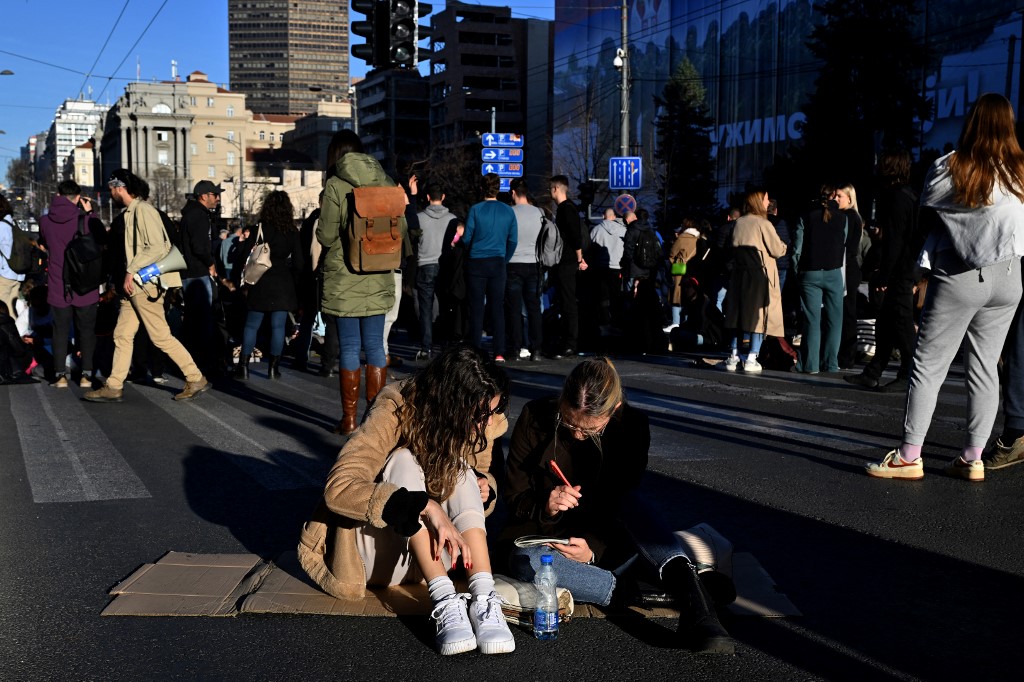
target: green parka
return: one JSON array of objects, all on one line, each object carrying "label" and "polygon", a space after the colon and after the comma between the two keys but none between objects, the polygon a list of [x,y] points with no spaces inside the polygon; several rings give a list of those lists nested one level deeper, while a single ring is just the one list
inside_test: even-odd
[{"label": "green parka", "polygon": [[[323,264],[323,290],[321,303],[323,312],[338,317],[364,317],[387,313],[392,308],[395,298],[395,279],[393,273],[371,274],[359,274],[351,268],[346,258],[346,244],[350,195],[354,187],[371,186],[395,186],[395,182],[386,174],[377,160],[366,154],[349,152],[337,161],[326,184],[316,235],[317,239],[326,251]],[[407,224],[404,215],[400,222],[403,241],[407,233]]]}]

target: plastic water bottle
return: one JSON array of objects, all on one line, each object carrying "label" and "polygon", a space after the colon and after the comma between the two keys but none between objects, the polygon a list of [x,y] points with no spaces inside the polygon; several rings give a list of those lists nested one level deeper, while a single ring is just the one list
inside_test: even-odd
[{"label": "plastic water bottle", "polygon": [[557,586],[557,576],[552,565],[552,555],[541,555],[541,568],[536,572],[534,583],[537,594],[537,601],[534,616],[534,636],[540,640],[557,640],[559,625],[558,599],[556,590]]}]

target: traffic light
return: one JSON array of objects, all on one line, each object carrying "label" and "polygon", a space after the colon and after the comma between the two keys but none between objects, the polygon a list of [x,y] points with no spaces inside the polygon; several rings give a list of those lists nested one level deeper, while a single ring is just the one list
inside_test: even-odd
[{"label": "traffic light", "polygon": [[597,188],[595,182],[588,180],[580,183],[577,187],[580,205],[585,206],[590,206],[594,204]]},{"label": "traffic light", "polygon": [[416,39],[417,48],[416,57],[416,63],[430,58],[430,50],[420,50],[419,43],[430,38],[432,33],[432,28],[422,20],[432,12],[432,4],[423,2],[416,2],[416,28],[417,32]]},{"label": "traffic light", "polygon": [[367,19],[363,21],[353,21],[351,27],[351,33],[366,38],[366,43],[351,46],[351,52],[354,57],[364,60],[371,66],[384,67],[390,65],[389,50],[389,21],[390,9],[388,0],[352,0],[351,6],[353,12],[358,12],[366,15]]},{"label": "traffic light", "polygon": [[417,17],[415,5],[415,0],[392,0],[390,10],[389,22],[390,34],[389,58],[392,65],[400,67],[410,67],[416,65],[416,31]]}]

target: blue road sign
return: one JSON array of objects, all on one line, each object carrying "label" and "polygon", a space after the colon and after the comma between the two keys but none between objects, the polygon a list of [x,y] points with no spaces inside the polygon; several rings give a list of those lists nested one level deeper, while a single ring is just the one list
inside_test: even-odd
[{"label": "blue road sign", "polygon": [[481,152],[481,157],[484,162],[522,162],[524,157],[524,151],[520,148],[484,148]]},{"label": "blue road sign", "polygon": [[641,157],[610,157],[609,162],[609,188],[616,190],[638,190],[642,188],[642,166]]},{"label": "blue road sign", "polygon": [[523,177],[523,166],[519,163],[483,163],[481,167],[482,174],[494,173],[501,177],[508,178]]},{"label": "blue road sign", "polygon": [[498,147],[523,148],[523,135],[514,133],[485,133],[481,136],[484,147]]},{"label": "blue road sign", "polygon": [[511,178],[506,177],[502,177],[500,180],[500,185],[499,192],[510,192],[510,188]]}]

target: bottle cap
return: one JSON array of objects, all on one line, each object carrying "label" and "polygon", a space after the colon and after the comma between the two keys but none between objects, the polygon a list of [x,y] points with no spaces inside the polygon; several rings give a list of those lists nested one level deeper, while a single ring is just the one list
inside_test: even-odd
[{"label": "bottle cap", "polygon": [[544,565],[548,565],[552,564],[553,560],[552,555],[548,555],[546,554],[541,556],[541,564]]}]

